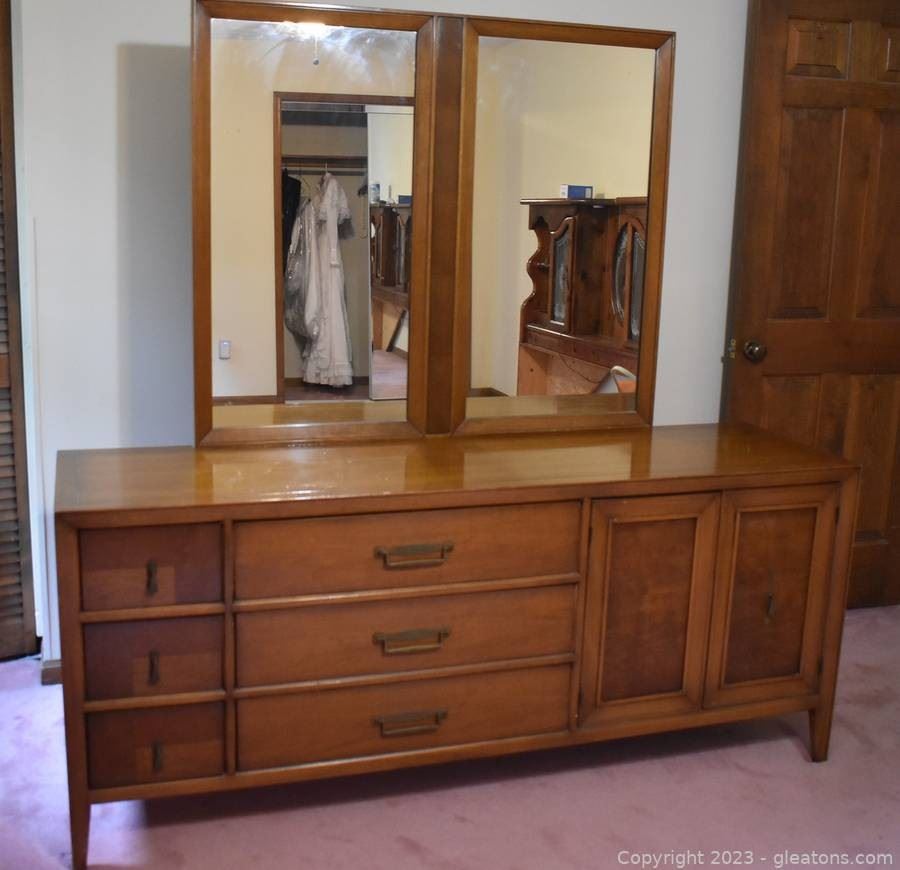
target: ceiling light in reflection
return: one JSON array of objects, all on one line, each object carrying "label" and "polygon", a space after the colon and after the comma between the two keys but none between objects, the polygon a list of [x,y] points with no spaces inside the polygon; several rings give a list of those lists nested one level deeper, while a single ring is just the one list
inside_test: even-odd
[{"label": "ceiling light in reflection", "polygon": [[312,38],[319,39],[327,37],[335,28],[320,22],[291,22],[287,21],[280,24],[279,28],[284,35],[291,36],[298,39]]},{"label": "ceiling light in reflection", "polygon": [[301,41],[308,39],[314,39],[314,56],[312,62],[317,67],[320,63],[319,48],[319,41],[328,37],[336,28],[320,22],[293,22],[285,21],[278,25],[279,31],[288,39]]}]

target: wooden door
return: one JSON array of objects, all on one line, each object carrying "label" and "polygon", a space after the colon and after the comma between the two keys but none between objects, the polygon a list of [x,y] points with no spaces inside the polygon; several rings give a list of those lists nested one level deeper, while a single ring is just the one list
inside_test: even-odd
[{"label": "wooden door", "polygon": [[851,577],[851,605],[900,603],[900,184],[900,2],[896,0],[752,0],[732,281],[732,313],[723,408],[725,415],[843,455],[862,464],[861,495]]},{"label": "wooden door", "polygon": [[29,520],[25,450],[24,402],[21,364],[22,360],[18,272],[18,261],[12,101],[12,78],[9,0],[0,0],[0,181],[0,658],[33,653],[37,648],[30,554]]},{"label": "wooden door", "polygon": [[720,706],[817,693],[819,683],[825,611],[837,517],[838,487],[832,485],[748,490],[723,495],[704,706]]},{"label": "wooden door", "polygon": [[700,494],[597,501],[593,508],[585,629],[581,721],[585,727],[602,727],[635,718],[678,714],[698,710],[701,704],[719,503],[719,494]]}]

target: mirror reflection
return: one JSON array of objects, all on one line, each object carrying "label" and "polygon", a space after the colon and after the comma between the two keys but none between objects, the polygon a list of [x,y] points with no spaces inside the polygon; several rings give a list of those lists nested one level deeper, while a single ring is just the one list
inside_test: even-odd
[{"label": "mirror reflection", "polygon": [[591,413],[595,408],[633,409],[637,382],[647,238],[648,189],[655,61],[653,50],[488,37],[479,38],[473,221],[472,339],[470,417],[547,412],[547,397],[602,397],[597,403],[564,400],[569,411]]},{"label": "mirror reflection", "polygon": [[343,400],[406,400],[411,242],[415,33],[324,26],[320,25],[214,20],[212,29],[211,84],[211,247],[214,402],[219,405],[332,403]]}]

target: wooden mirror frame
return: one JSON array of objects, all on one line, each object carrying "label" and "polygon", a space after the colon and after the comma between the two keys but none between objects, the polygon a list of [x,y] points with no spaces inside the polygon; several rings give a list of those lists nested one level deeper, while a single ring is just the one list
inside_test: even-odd
[{"label": "wooden mirror frame", "polygon": [[[287,0],[194,0],[193,37],[193,186],[195,439],[198,446],[368,441],[439,435],[608,428],[651,425],[654,401],[674,67],[674,33],[667,32],[493,18],[316,6]],[[211,272],[211,20],[217,18],[252,21],[319,22],[330,25],[416,32],[412,272],[410,286],[409,370],[405,420],[366,420],[363,408],[385,403],[342,401],[315,421],[213,428]],[[651,49],[656,52],[648,195],[649,201],[647,253],[636,409],[610,413],[568,413],[580,397],[540,397],[546,410],[531,416],[466,418],[471,362],[472,212],[478,43],[479,35]]]},{"label": "wooden mirror frame", "polygon": [[[461,159],[466,171],[465,185],[468,213],[471,209],[474,176],[475,122],[477,99],[478,40],[480,36],[649,49],[656,51],[648,186],[647,251],[635,410],[606,410],[600,413],[578,410],[579,403],[587,407],[585,400],[596,400],[600,397],[584,396],[516,397],[486,400],[501,405],[526,400],[535,409],[531,415],[468,417],[466,411],[467,395],[454,396],[454,431],[460,434],[483,434],[644,426],[652,424],[655,388],[664,244],[674,69],[675,34],[668,32],[611,28],[597,26],[472,17],[466,20],[463,120],[465,134],[462,142]],[[471,233],[460,241],[468,266],[461,272],[459,290],[465,310],[471,311]],[[471,349],[469,345],[464,360],[467,369],[466,386],[468,390]],[[611,396],[609,405],[614,405],[619,397]]]}]

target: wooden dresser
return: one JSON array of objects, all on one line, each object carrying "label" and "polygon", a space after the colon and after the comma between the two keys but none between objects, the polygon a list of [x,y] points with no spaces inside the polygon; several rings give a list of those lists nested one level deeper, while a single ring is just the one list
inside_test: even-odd
[{"label": "wooden dresser", "polygon": [[537,238],[537,249],[527,262],[526,270],[532,282],[532,292],[520,307],[518,395],[575,395],[594,392],[615,365],[635,374],[638,368],[646,263],[647,197],[624,198],[579,200],[559,199],[524,199],[522,205],[528,205],[528,225]]},{"label": "wooden dresser", "polygon": [[422,439],[412,442],[316,448],[109,450],[60,454],[56,506],[67,740],[75,867],[86,866],[90,803],[200,793],[520,751],[809,710],[813,759],[825,759],[829,740],[858,472],[845,462],[743,427],[690,426],[601,433]]}]

